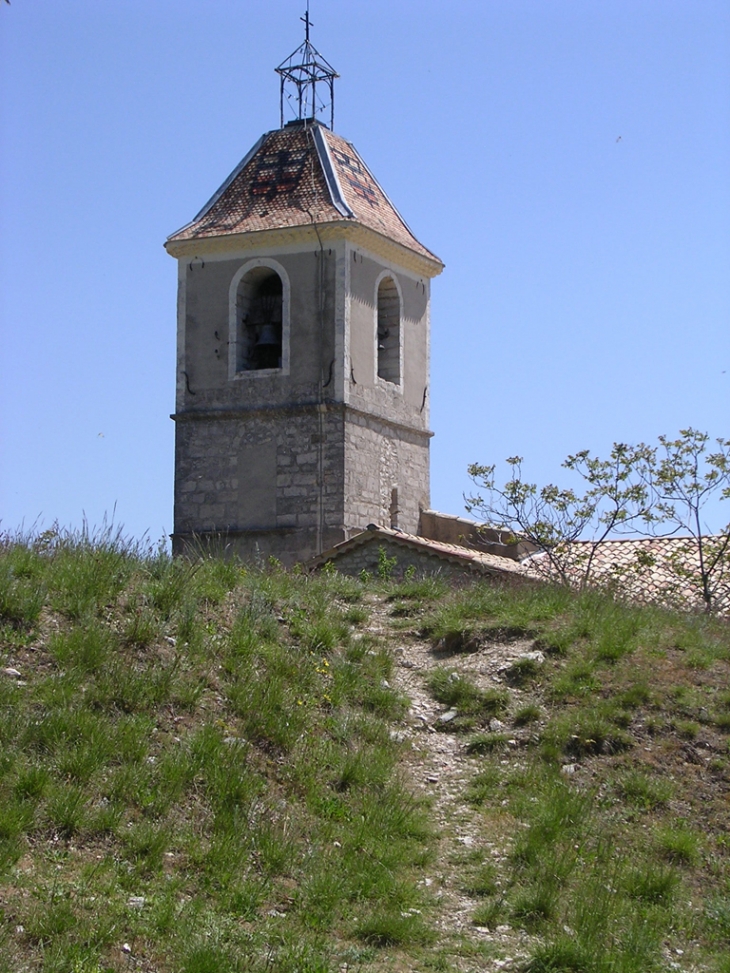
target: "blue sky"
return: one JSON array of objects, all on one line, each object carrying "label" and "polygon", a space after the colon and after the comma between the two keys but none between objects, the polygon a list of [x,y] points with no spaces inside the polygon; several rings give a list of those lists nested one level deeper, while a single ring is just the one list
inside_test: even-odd
[{"label": "blue sky", "polygon": [[[637,442],[690,425],[730,437],[730,8],[724,0],[456,0],[452,3],[371,0],[368,4],[312,0],[313,42],[338,71],[335,129],[356,146],[420,239],[447,264],[432,290],[432,506],[462,514],[468,464],[524,455],[526,473],[539,482],[559,480],[561,459],[582,448],[606,455],[613,441]],[[161,247],[165,237],[193,216],[262,133],[278,125],[278,79],[272,70],[301,42],[304,0],[17,0],[0,6],[0,264],[2,468],[0,472],[0,518],[5,529],[35,522],[98,523],[111,510],[131,535],[158,538],[172,529],[175,265]]]}]

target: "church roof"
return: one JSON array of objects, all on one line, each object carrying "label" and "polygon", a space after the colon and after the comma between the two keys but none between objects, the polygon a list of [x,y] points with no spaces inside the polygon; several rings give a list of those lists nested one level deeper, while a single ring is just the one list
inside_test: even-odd
[{"label": "church roof", "polygon": [[316,224],[354,221],[441,266],[439,258],[422,246],[372,174],[353,145],[318,122],[293,122],[262,136],[213,197],[191,222],[168,238],[168,243]]},{"label": "church roof", "polygon": [[307,562],[308,567],[316,569],[328,562],[336,563],[358,549],[365,547],[373,547],[377,550],[378,546],[384,542],[419,554],[436,565],[439,561],[453,565],[467,573],[496,576],[505,579],[535,581],[534,577],[520,563],[509,557],[501,556],[461,545],[435,540],[381,525],[371,524],[365,529]]}]

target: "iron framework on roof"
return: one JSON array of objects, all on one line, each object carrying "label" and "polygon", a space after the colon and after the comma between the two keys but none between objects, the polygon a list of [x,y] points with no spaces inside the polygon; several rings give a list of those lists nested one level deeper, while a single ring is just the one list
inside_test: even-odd
[{"label": "iron framework on roof", "polygon": [[311,25],[308,8],[305,16],[301,18],[305,25],[305,42],[274,70],[280,75],[280,105],[281,127],[284,128],[284,107],[285,91],[287,83],[294,85],[298,120],[314,120],[317,114],[325,111],[328,103],[317,95],[317,84],[325,84],[329,94],[330,120],[330,129],[334,124],[334,80],[339,76],[332,66],[319,53],[310,42],[309,33]]}]

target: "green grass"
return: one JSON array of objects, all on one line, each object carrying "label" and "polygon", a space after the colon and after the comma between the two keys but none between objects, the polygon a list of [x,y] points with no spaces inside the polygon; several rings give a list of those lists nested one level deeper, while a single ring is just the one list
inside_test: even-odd
[{"label": "green grass", "polygon": [[446,706],[456,710],[458,715],[455,719],[443,726],[450,731],[466,731],[486,724],[493,717],[503,712],[507,704],[508,696],[507,692],[498,688],[480,689],[472,679],[446,667],[438,667],[429,677],[428,686],[436,700]]},{"label": "green grass", "polygon": [[[395,945],[414,948],[432,940],[429,902],[417,880],[431,854],[432,832],[425,809],[406,789],[397,770],[400,747],[390,736],[390,723],[401,716],[407,702],[391,688],[392,658],[386,646],[354,632],[367,621],[363,584],[337,576],[318,578],[206,559],[191,564],[127,542],[113,532],[69,534],[55,529],[37,538],[6,538],[0,549],[0,660],[22,671],[23,682],[0,681],[0,886],[11,929],[1,945],[10,969],[100,972],[119,968],[121,942],[128,941],[131,956],[160,971],[291,970],[331,973],[353,949],[359,956]],[[413,601],[441,589],[411,581],[401,595]]]},{"label": "green grass", "polygon": [[[0,666],[19,670],[21,678],[0,678],[0,972],[99,973],[135,968],[171,973],[332,973],[343,968],[375,973],[401,969],[478,971],[508,954],[497,943],[451,930],[438,887],[443,869],[470,902],[475,926],[510,926],[521,953],[512,965],[526,973],[664,973],[667,954],[699,973],[730,973],[730,860],[726,800],[730,779],[730,635],[726,622],[622,605],[603,595],[543,587],[509,590],[482,583],[450,588],[440,579],[348,579],[330,570],[315,578],[271,564],[259,569],[205,557],[191,563],[126,540],[112,529],[72,534],[55,528],[36,537],[5,537],[0,545]],[[426,686],[439,706],[457,713],[438,729],[461,733],[446,744],[468,754],[473,775],[461,795],[475,821],[475,844],[447,866],[440,860],[431,807],[403,772],[419,758],[393,729],[407,717],[408,701],[397,690],[392,648],[408,638],[425,638],[437,659]],[[515,642],[542,651],[506,667],[499,662],[503,644],[513,659]],[[377,606],[390,632],[374,635],[366,626]]]},{"label": "green grass", "polygon": [[[489,690],[503,693],[500,719],[512,728],[517,749],[503,747],[504,734],[478,732],[462,744],[473,757],[476,771],[464,796],[483,816],[485,834],[508,835],[510,854],[487,867],[484,885],[479,882],[476,862],[466,863],[463,889],[476,900],[471,921],[492,930],[501,925],[524,930],[531,938],[527,958],[515,967],[526,973],[664,973],[667,950],[681,949],[679,967],[714,972],[730,969],[729,844],[725,837],[730,764],[727,758],[729,633],[726,621],[677,615],[650,607],[625,606],[601,594],[543,590],[526,592],[476,588],[455,592],[419,623],[435,654],[453,650],[448,665],[436,670],[429,687],[437,702],[465,710]],[[545,663],[500,669],[501,681],[482,681],[478,690],[466,666],[476,668],[489,649],[491,633],[502,631],[506,642],[518,637],[544,652]],[[471,654],[463,664],[457,653],[468,647]]]}]

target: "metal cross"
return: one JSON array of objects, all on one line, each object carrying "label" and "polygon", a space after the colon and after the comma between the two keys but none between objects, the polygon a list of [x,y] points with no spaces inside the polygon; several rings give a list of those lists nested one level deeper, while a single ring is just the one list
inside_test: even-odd
[{"label": "metal cross", "polygon": [[313,25],[309,18],[309,2],[307,2],[307,8],[304,17],[300,18],[301,21],[305,23],[305,37],[306,41],[309,41],[309,32],[310,26],[314,26]]}]

